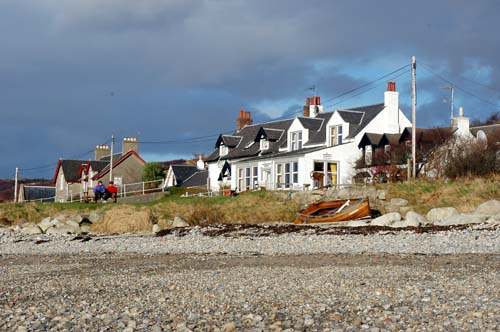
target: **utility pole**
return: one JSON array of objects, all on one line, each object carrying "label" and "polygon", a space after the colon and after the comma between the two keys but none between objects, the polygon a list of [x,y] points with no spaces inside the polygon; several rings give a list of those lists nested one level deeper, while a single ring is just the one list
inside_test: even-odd
[{"label": "utility pole", "polygon": [[416,96],[416,57],[412,55],[412,176],[415,180],[416,176],[416,104],[417,103]]},{"label": "utility pole", "polygon": [[18,167],[16,167],[15,172],[15,180],[14,197],[14,203],[16,203],[18,198],[18,171],[19,171]]},{"label": "utility pole", "polygon": [[450,121],[453,121],[454,113],[454,96],[455,86],[452,84],[448,85],[450,86],[445,86],[444,89],[450,89],[451,91],[451,110]]},{"label": "utility pole", "polygon": [[110,153],[111,151],[110,158],[110,168],[109,177],[109,181],[113,181],[113,166],[114,142],[114,133],[112,136],[111,144],[111,148]]}]

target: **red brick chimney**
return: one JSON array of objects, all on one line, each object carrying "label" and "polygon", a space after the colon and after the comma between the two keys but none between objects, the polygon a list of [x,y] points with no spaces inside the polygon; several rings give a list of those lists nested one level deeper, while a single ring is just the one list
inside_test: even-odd
[{"label": "red brick chimney", "polygon": [[320,96],[316,96],[314,97],[306,98],[306,104],[304,107],[304,111],[303,116],[306,117],[316,117],[318,113],[322,111],[322,108],[320,100]]},{"label": "red brick chimney", "polygon": [[239,116],[237,120],[237,130],[239,130],[243,128],[244,126],[253,124],[253,120],[251,118],[250,112],[244,111],[245,110],[240,110]]}]

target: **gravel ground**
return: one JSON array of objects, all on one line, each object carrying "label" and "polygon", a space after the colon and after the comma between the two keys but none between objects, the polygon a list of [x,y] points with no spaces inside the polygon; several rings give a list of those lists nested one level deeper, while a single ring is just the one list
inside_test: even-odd
[{"label": "gravel ground", "polygon": [[246,254],[281,255],[294,255],[328,253],[333,254],[380,253],[399,254],[403,253],[440,254],[489,253],[500,253],[500,228],[475,230],[468,229],[431,233],[417,233],[410,231],[386,231],[368,235],[358,234],[328,235],[318,235],[310,234],[310,228],[301,233],[287,233],[279,235],[262,237],[255,233],[236,236],[217,236],[213,237],[201,235],[198,227],[183,236],[172,234],[162,237],[157,237],[151,234],[81,237],[74,237],[50,235],[23,236],[16,233],[0,233],[0,254],[35,254],[48,255],[65,253],[69,254],[88,253],[184,254]]},{"label": "gravel ground", "polygon": [[10,233],[0,233],[0,330],[7,331],[341,331],[500,331],[500,230],[477,230],[467,229],[433,233],[394,232],[365,235],[313,235],[305,233],[274,236],[210,237],[201,235],[196,230],[182,237],[171,235],[160,237],[140,235],[81,237],[47,236],[21,236]]}]

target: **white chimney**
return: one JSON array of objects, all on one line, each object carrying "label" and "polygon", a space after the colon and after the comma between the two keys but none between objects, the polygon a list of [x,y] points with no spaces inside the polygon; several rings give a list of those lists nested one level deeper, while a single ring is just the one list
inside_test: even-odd
[{"label": "white chimney", "polygon": [[464,138],[471,138],[474,136],[470,133],[469,126],[469,118],[468,118],[464,116],[464,111],[463,107],[459,107],[459,115],[453,118],[452,121],[452,128],[457,130],[453,133],[457,136]]},{"label": "white chimney", "polygon": [[388,82],[388,88],[386,92],[384,92],[384,102],[386,118],[385,125],[386,130],[384,131],[387,133],[400,133],[399,120],[399,92],[396,91],[396,82]]}]

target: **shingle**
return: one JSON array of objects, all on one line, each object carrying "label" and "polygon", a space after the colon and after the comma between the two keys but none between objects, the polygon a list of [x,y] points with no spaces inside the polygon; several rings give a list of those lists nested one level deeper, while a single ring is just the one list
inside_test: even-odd
[{"label": "shingle", "polygon": [[208,171],[206,170],[197,170],[197,171],[184,181],[181,185],[181,187],[185,188],[202,187],[207,187]]},{"label": "shingle", "polygon": [[[343,110],[337,111],[343,113],[349,120],[354,122],[345,121],[349,123],[349,136],[346,138],[352,138],[356,136],[363,129],[385,108],[385,105],[382,103],[380,104],[371,105],[347,110]],[[357,124],[356,122],[359,116],[359,113],[362,113],[362,117]],[[348,116],[347,113],[351,113]]]},{"label": "shingle", "polygon": [[186,165],[171,165],[172,170],[174,174],[177,184],[178,185],[182,185],[183,182],[197,172],[198,170],[196,166]]},{"label": "shingle", "polygon": [[55,187],[43,186],[23,186],[24,194],[24,198],[26,201],[43,200],[43,202],[54,202],[54,198],[56,193]]},{"label": "shingle", "polygon": [[312,131],[310,130],[309,134],[309,138],[308,142],[305,143],[304,146],[308,146],[318,144],[324,144],[326,139],[326,125],[330,119],[333,114],[333,112],[328,112],[326,113],[321,113],[315,118],[317,119],[319,118],[323,120],[320,127],[316,130]]},{"label": "shingle", "polygon": [[86,165],[89,161],[79,160],[61,160],[61,165],[64,176],[67,182],[74,182],[80,180],[79,172],[82,165]]}]

